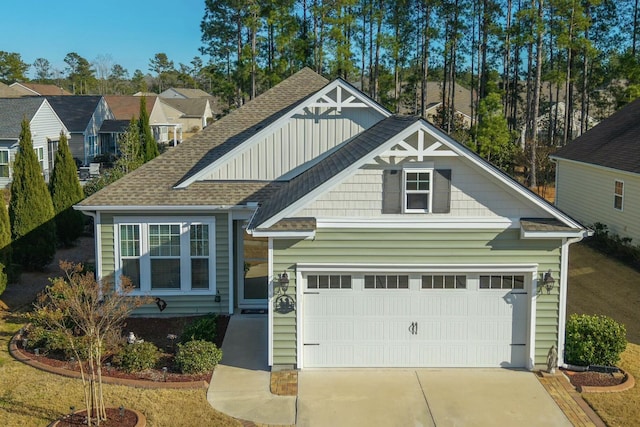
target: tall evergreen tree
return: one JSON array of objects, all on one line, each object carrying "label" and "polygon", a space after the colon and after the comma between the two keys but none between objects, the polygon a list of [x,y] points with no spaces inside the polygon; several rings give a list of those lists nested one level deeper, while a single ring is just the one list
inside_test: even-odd
[{"label": "tall evergreen tree", "polygon": [[84,216],[81,212],[74,210],[72,206],[83,199],[83,191],[78,179],[75,162],[70,151],[65,133],[61,133],[58,149],[55,156],[55,165],[50,179],[49,187],[55,214],[55,219],[58,242],[65,246],[70,246],[83,233],[84,220]]},{"label": "tall evergreen tree", "polygon": [[11,268],[12,251],[11,244],[11,229],[9,217],[4,197],[0,197],[0,296],[6,288],[8,281],[9,272]]},{"label": "tall evergreen tree", "polygon": [[146,109],[146,97],[140,97],[140,108],[138,124],[139,128],[139,133],[143,149],[142,152],[144,158],[144,162],[151,160],[159,155],[158,145],[152,133],[149,122],[149,116]]},{"label": "tall evergreen tree", "polygon": [[14,164],[14,173],[11,188],[11,198],[9,207],[13,244],[13,251],[14,260],[19,264],[28,269],[42,269],[52,260],[56,249],[56,237],[53,204],[32,144],[32,138],[29,123],[25,118],[22,122],[22,127],[19,140],[19,149]]}]

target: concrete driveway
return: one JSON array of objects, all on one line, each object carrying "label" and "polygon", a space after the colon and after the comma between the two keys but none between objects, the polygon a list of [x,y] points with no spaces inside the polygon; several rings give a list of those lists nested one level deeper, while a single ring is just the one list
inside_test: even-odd
[{"label": "concrete driveway", "polygon": [[298,383],[297,426],[401,426],[405,427],[450,426],[572,426],[570,422],[531,372],[499,369],[390,369],[324,370],[304,370],[299,373]]}]

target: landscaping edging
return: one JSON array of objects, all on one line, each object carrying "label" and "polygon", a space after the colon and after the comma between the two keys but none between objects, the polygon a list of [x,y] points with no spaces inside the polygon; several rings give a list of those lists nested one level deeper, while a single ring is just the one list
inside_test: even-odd
[{"label": "landscaping edging", "polygon": [[[620,368],[620,372],[624,374],[624,381],[618,385],[604,386],[581,386],[575,387],[578,392],[583,393],[597,393],[620,392],[625,391],[630,389],[635,386],[635,379],[632,374],[621,369]],[[564,371],[561,371],[564,376],[570,381],[570,374]]]},{"label": "landscaping edging", "polygon": [[[137,380],[119,378],[102,375],[102,382],[107,384],[122,385],[132,387],[152,389],[166,388],[171,389],[208,389],[209,383],[205,381],[160,382],[159,381]],[[42,363],[26,354],[19,348],[17,343],[22,339],[19,331],[12,338],[9,345],[9,351],[12,357],[21,362],[40,370],[54,374],[77,379],[81,379],[81,373],[65,369],[55,367]]]},{"label": "landscaping edging", "polygon": [[[127,411],[132,412],[136,415],[137,419],[137,421],[135,425],[135,427],[146,427],[146,417],[140,412],[134,409],[127,408]],[[60,423],[66,421],[62,418],[55,421],[54,421],[47,426],[49,427],[56,427],[61,424]],[[75,415],[81,415],[86,413],[88,411],[85,410],[77,412],[76,411]]]}]

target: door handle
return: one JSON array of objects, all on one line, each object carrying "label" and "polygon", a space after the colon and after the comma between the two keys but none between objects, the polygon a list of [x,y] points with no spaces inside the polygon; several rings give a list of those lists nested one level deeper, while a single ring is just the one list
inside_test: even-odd
[{"label": "door handle", "polygon": [[418,323],[416,322],[412,322],[408,329],[411,334],[413,335],[417,335],[418,329]]},{"label": "door handle", "polygon": [[418,322],[415,322],[414,335],[417,335],[418,333]]}]

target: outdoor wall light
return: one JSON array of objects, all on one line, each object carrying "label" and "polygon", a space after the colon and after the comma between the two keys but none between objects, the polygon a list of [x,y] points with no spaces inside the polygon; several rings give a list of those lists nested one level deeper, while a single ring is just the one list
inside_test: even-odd
[{"label": "outdoor wall light", "polygon": [[278,275],[278,283],[283,293],[285,294],[288,289],[289,282],[289,278],[287,273],[286,271],[281,274]]},{"label": "outdoor wall light", "polygon": [[549,271],[544,274],[543,281],[543,285],[547,292],[547,294],[550,294],[555,285],[556,280],[552,277],[551,272],[551,270],[547,270]]}]

